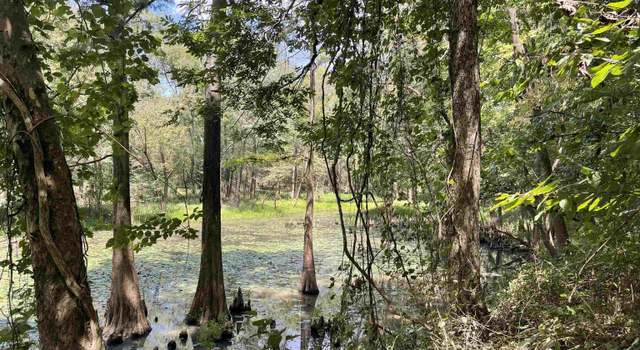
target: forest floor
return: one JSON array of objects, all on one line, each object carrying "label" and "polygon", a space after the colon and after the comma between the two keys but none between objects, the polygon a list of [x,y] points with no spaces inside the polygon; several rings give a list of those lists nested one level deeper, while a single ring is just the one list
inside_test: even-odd
[{"label": "forest floor", "polygon": [[[314,308],[305,307],[309,300],[303,302],[297,290],[299,275],[302,264],[303,232],[303,218],[304,200],[300,200],[295,204],[288,202],[279,203],[280,209],[273,209],[273,203],[264,204],[256,209],[228,208],[223,216],[223,228],[222,237],[224,270],[228,304],[239,287],[243,289],[245,300],[249,298],[258,318],[270,317],[276,320],[278,329],[286,328],[286,335],[300,336],[302,325],[306,324]],[[178,340],[178,333],[188,328],[182,324],[196,287],[198,274],[200,245],[199,239],[191,240],[176,237],[156,242],[154,246],[145,248],[135,256],[142,289],[149,313],[148,317],[154,330],[146,337],[134,343],[124,344],[113,349],[152,349],[156,346],[163,350],[169,340]],[[321,293],[318,299],[314,300],[316,312],[329,313],[337,308],[338,298],[332,299],[331,295],[339,291],[326,288],[331,284],[330,277],[336,277],[341,260],[342,241],[335,211],[320,204],[317,211],[314,235],[314,246],[317,276]],[[88,238],[88,270],[94,303],[100,315],[104,315],[109,289],[111,269],[111,250],[105,248],[106,242],[112,235],[111,231],[94,231],[92,238]],[[257,348],[258,337],[252,337],[257,329],[246,321],[243,328],[230,345],[229,349],[250,349]],[[0,309],[6,314],[6,302],[7,278],[0,280]],[[301,340],[299,336],[287,344],[287,349],[298,349]],[[191,338],[179,349],[192,349]],[[0,246],[0,254],[6,255],[6,243]],[[199,223],[191,223],[197,228]]]}]

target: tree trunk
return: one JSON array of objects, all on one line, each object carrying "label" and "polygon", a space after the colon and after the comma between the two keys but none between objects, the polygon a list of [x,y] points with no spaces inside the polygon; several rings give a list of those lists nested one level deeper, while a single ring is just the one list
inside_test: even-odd
[{"label": "tree trunk", "polygon": [[[298,169],[297,165],[294,165],[292,169],[291,184],[291,199],[296,200],[297,198],[296,199],[297,190],[296,192],[297,187],[298,175]],[[295,157],[295,152],[294,154],[294,159]]]},{"label": "tree trunk", "polygon": [[519,32],[519,27],[517,15],[517,9],[512,7],[507,9],[508,16],[509,15],[512,34],[512,43],[514,52],[514,56],[518,57],[525,54],[525,49],[520,39]]},{"label": "tree trunk", "polygon": [[163,189],[161,201],[160,206],[162,211],[166,211],[168,199],[169,191],[169,180],[171,175],[167,167],[167,162],[164,150],[164,146],[160,143],[159,152],[160,158],[163,175],[162,184],[163,182]]},{"label": "tree trunk", "polygon": [[301,187],[299,169],[297,161],[299,152],[298,146],[296,143],[294,146],[293,159],[294,164],[293,166],[292,173],[291,194],[291,198],[296,201],[299,197]]},{"label": "tree trunk", "polygon": [[455,145],[452,175],[453,208],[452,213],[452,243],[449,255],[449,264],[457,306],[463,311],[481,317],[487,314],[484,298],[484,291],[481,281],[481,272],[479,246],[479,205],[480,179],[480,161],[481,153],[479,69],[477,43],[477,0],[454,0],[452,8],[450,43],[450,79],[452,87],[453,126],[455,138]]},{"label": "tree trunk", "polygon": [[[304,227],[304,244],[303,267],[301,276],[299,289],[303,294],[314,295],[319,293],[316,279],[313,246],[314,201],[315,178],[313,170],[313,146],[310,142],[309,151],[306,167],[306,178],[307,200]],[[313,125],[315,117],[315,63],[310,70],[310,89],[312,94],[310,100],[310,124]]]},{"label": "tree trunk", "polygon": [[[205,93],[204,126],[203,191],[202,247],[200,270],[197,288],[191,307],[186,320],[188,324],[197,324],[212,321],[222,321],[228,317],[223,275],[221,239],[221,178],[220,174],[221,160],[221,123],[222,115],[221,96],[219,90],[219,81],[207,86]],[[216,17],[214,13],[225,6],[225,0],[214,0],[212,6],[212,21]],[[207,66],[212,67],[215,63],[215,57],[211,56],[207,60]]]},{"label": "tree trunk", "polygon": [[[129,245],[113,247],[112,256],[112,265],[111,288],[105,317],[104,336],[107,344],[116,344],[130,338],[144,335],[151,330],[146,314],[147,310],[144,301],[141,296],[138,275],[135,267],[133,252]],[[129,138],[130,120],[123,102],[117,105],[113,118],[113,133],[114,139],[112,143],[113,165],[113,234],[116,242],[121,242],[126,239],[127,231],[131,224],[130,187]],[[120,86],[126,81],[123,64],[114,64],[113,70],[114,82]],[[125,95],[121,101],[126,100]]]},{"label": "tree trunk", "polygon": [[102,196],[103,198],[103,179],[102,166],[101,162],[97,162],[95,166],[96,175],[93,181],[96,183],[96,191],[95,195],[96,199],[96,214],[98,218],[102,221],[103,215]]},{"label": "tree trunk", "polygon": [[256,176],[255,167],[254,169],[250,184],[250,193],[251,199],[257,199],[256,196],[256,186],[257,188]]},{"label": "tree trunk", "polygon": [[[568,244],[568,233],[564,219],[562,215],[555,209],[553,209],[544,214],[544,229],[543,240],[551,256],[557,257]],[[552,166],[548,151],[544,145],[541,145],[536,154],[536,161],[540,175],[540,181],[544,180],[548,178],[552,175]]]},{"label": "tree trunk", "polygon": [[21,0],[2,0],[0,5],[0,96],[6,97],[6,120],[24,198],[27,235],[29,238],[33,271],[39,344],[40,349],[103,349],[97,314],[92,304],[83,252],[83,231],[78,215],[70,171],[66,162],[60,140],[60,133],[51,110],[37,52],[28,27],[27,16]]},{"label": "tree trunk", "polygon": [[240,165],[239,172],[236,184],[236,199],[239,204],[242,199],[242,192],[241,185],[243,181],[244,169],[244,165]]},{"label": "tree trunk", "polygon": [[226,194],[225,196],[226,200],[231,200],[233,196],[233,186],[234,176],[235,172],[233,168],[229,168],[229,174],[228,181],[226,184]]}]

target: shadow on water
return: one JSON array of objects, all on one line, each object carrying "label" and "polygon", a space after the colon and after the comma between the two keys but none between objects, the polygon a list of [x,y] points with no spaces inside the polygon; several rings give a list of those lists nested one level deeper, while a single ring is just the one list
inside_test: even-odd
[{"label": "shadow on water", "polygon": [[[227,301],[229,305],[235,291],[240,287],[258,315],[254,318],[271,318],[275,320],[277,329],[286,329],[284,335],[296,337],[286,342],[285,347],[292,350],[317,348],[310,334],[310,320],[316,307],[325,312],[337,311],[337,298],[331,298],[337,290],[327,288],[331,283],[330,278],[335,276],[341,257],[341,239],[332,217],[321,217],[317,219],[314,244],[317,277],[321,295],[313,298],[300,295],[297,290],[299,274],[302,264],[303,235],[301,222],[293,224],[285,219],[265,219],[226,223],[223,228],[223,260]],[[198,278],[200,242],[172,238],[137,253],[136,264],[152,330],[146,337],[109,348],[114,350],[145,349],[167,349],[168,341],[175,340],[178,349],[195,349],[192,340],[196,327],[186,327],[183,321],[195,291]],[[89,242],[89,278],[96,307],[100,316],[104,315],[109,292],[111,270],[110,251],[103,247],[111,232],[99,232]],[[218,345],[223,349],[261,349],[265,340],[255,336],[258,328],[251,324],[251,317],[244,317],[239,323],[238,331],[230,343]],[[178,335],[183,331],[187,331],[189,335],[186,342],[181,342]]]}]

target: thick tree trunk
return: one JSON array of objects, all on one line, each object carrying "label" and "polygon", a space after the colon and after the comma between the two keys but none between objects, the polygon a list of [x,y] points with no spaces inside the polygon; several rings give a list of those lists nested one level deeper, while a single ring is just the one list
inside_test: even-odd
[{"label": "thick tree trunk", "polygon": [[97,315],[92,303],[83,251],[83,232],[78,215],[70,171],[65,159],[59,135],[59,130],[53,116],[42,75],[39,59],[28,26],[27,17],[22,0],[2,0],[0,4],[0,99],[5,99],[7,124],[25,201],[26,228],[30,243],[40,349],[103,349]]},{"label": "thick tree trunk", "polygon": [[454,0],[452,8],[450,47],[451,56],[450,65],[450,78],[452,87],[453,124],[455,144],[452,178],[453,205],[452,216],[452,244],[449,257],[449,263],[456,301],[459,308],[464,311],[479,316],[485,315],[487,311],[484,300],[484,291],[481,281],[481,272],[479,246],[479,213],[480,167],[481,150],[479,68],[477,42],[477,0]]},{"label": "thick tree trunk", "polygon": [[[221,321],[227,318],[228,312],[224,287],[221,240],[221,200],[220,196],[221,188],[220,177],[221,155],[221,122],[222,116],[221,99],[218,83],[207,87],[205,92],[204,127],[203,197],[202,240],[202,248],[200,270],[197,288],[191,307],[186,320],[188,324],[197,324],[212,321]],[[222,1],[214,0],[214,11],[222,6]],[[215,64],[214,57],[208,57],[208,66]]]},{"label": "thick tree trunk", "polygon": [[[313,246],[314,199],[315,179],[313,168],[313,145],[310,143],[308,157],[306,167],[306,179],[307,199],[304,226],[304,244],[303,267],[301,276],[299,289],[303,294],[314,295],[319,293],[316,279]],[[315,64],[310,70],[310,89],[312,93],[310,100],[310,124],[314,124],[315,114]]]},{"label": "thick tree trunk", "polygon": [[[110,296],[107,306],[104,336],[108,344],[115,344],[129,338],[142,336],[152,330],[146,317],[146,308],[140,292],[138,275],[135,268],[133,251],[127,246],[122,247],[114,247],[112,254],[112,274]],[[112,144],[113,164],[113,232],[116,242],[126,238],[126,231],[131,225],[130,186],[129,128],[130,122],[124,107],[119,105],[114,116],[113,127],[114,140]],[[124,82],[124,76],[116,73],[114,78]]]}]

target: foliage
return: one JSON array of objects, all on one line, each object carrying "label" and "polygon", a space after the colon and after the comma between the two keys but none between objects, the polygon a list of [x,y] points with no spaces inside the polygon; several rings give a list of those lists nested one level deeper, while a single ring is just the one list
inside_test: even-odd
[{"label": "foliage", "polygon": [[266,340],[263,349],[268,350],[277,350],[281,348],[280,344],[283,340],[286,341],[296,338],[296,336],[283,335],[287,328],[279,329],[275,328],[276,321],[269,318],[265,318],[251,321],[252,325],[257,327],[256,333],[251,337],[266,337]]},{"label": "foliage", "polygon": [[129,246],[135,251],[139,251],[144,248],[154,244],[161,238],[165,240],[172,236],[179,236],[188,239],[193,239],[197,237],[198,231],[190,226],[185,227],[184,224],[187,222],[200,219],[202,216],[202,210],[194,210],[193,212],[184,215],[183,219],[173,218],[169,218],[163,213],[157,214],[151,217],[141,224],[130,226],[125,234],[120,237],[113,237],[107,243],[106,247],[124,247]]},{"label": "foliage", "polygon": [[[316,212],[336,212],[344,259],[337,280],[342,309],[330,319],[328,329],[343,346],[378,348],[428,347],[527,348],[630,348],[638,345],[638,277],[640,213],[639,40],[640,10],[638,1],[478,1],[482,104],[482,179],[479,209],[484,215],[479,229],[483,254],[495,263],[482,262],[490,316],[485,320],[457,314],[447,295],[448,246],[453,135],[449,76],[450,1],[379,0],[357,1],[231,1],[212,11],[208,0],[180,1],[175,9],[168,3],[137,0],[99,1],[27,0],[31,28],[44,64],[43,71],[73,177],[84,226],[97,230],[109,228],[110,210],[103,205],[110,200],[112,118],[121,111],[130,116],[132,175],[135,224],[121,241],[109,240],[107,248],[131,244],[137,252],[169,237],[194,238],[198,232],[190,226],[201,218],[202,154],[203,87],[216,82],[223,98],[221,191],[223,220],[302,216],[306,208],[299,194],[304,188],[306,148],[314,148],[319,197],[314,204]],[[15,172],[9,141],[0,145],[0,214],[20,212],[21,189],[10,181]],[[12,291],[18,301],[10,316],[14,333],[0,332],[0,341],[23,339],[33,313],[32,297],[25,288]],[[3,260],[2,265],[29,276],[28,241],[21,219],[2,232],[20,245],[21,261]],[[272,329],[270,318],[253,321],[267,348],[276,349],[286,339],[284,330]],[[570,239],[558,255],[544,243],[554,235],[552,217],[561,219]],[[201,326],[202,341],[219,339],[224,327],[216,323]],[[305,88],[312,66],[316,71],[316,92]],[[319,116],[313,124],[306,122],[310,108]],[[8,140],[8,129],[1,125],[0,138]],[[306,105],[309,97],[316,96],[317,105]],[[497,254],[510,256],[499,264]],[[514,246],[527,252],[514,254]]]},{"label": "foliage", "polygon": [[506,333],[499,342],[506,342],[530,348],[576,347],[585,348],[599,348],[603,347],[626,348],[637,342],[638,316],[636,312],[638,301],[628,297],[631,286],[638,283],[637,265],[630,262],[638,258],[638,241],[634,240],[617,245],[606,246],[599,251],[576,252],[567,260],[553,264],[529,264],[523,267],[497,300],[495,323],[498,329]]}]

